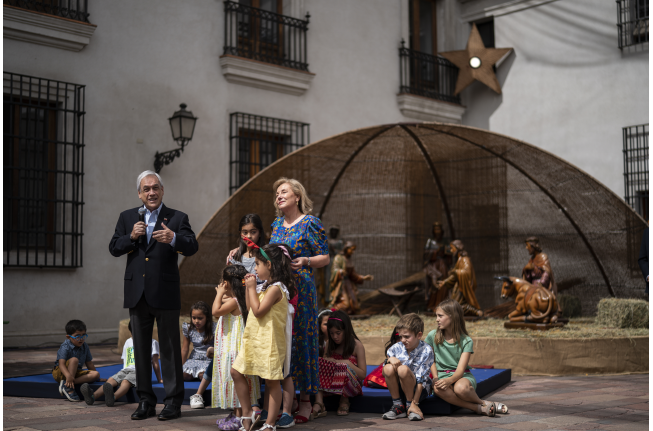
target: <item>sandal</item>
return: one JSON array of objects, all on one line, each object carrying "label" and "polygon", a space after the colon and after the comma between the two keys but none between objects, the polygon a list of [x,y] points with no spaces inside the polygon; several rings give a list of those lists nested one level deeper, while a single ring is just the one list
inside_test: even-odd
[{"label": "sandal", "polygon": [[[297,424],[301,424],[306,423],[311,420],[312,420],[313,415],[312,404],[311,407],[311,413],[310,413],[308,418],[304,416],[297,414],[295,416],[295,423]],[[300,400],[300,403],[307,403],[311,404],[310,399],[306,400]]]},{"label": "sandal", "polygon": [[[256,412],[252,412],[252,416],[248,417],[244,416],[240,418],[240,427],[237,431],[250,431],[258,421],[260,417]],[[247,427],[243,424],[244,419],[245,420],[250,420],[251,424]]]},{"label": "sandal", "polygon": [[496,403],[497,411],[496,413],[503,414],[507,414],[509,411],[508,407],[504,404],[500,402]]},{"label": "sandal", "polygon": [[218,428],[222,431],[237,431],[242,428],[241,418],[238,417],[234,415],[230,420],[225,421],[218,425]]},{"label": "sandal", "polygon": [[484,401],[483,405],[478,405],[476,413],[490,417],[494,417],[496,414],[496,404],[490,401]]},{"label": "sandal", "polygon": [[345,416],[349,414],[350,405],[349,401],[347,397],[341,397],[340,403],[338,409],[336,413],[339,416]]},{"label": "sandal", "polygon": [[266,423],[264,423],[264,425],[257,431],[262,431],[267,429],[271,429],[272,431],[276,431],[276,426],[273,426]]},{"label": "sandal", "polygon": [[327,412],[323,403],[317,402],[313,403],[317,405],[321,408],[320,409],[319,412],[315,412],[315,411],[313,408],[312,419],[315,419],[327,416]]}]

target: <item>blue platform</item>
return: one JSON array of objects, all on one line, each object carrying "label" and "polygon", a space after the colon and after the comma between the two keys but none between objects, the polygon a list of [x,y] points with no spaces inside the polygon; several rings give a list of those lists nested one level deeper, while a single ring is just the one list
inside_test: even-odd
[{"label": "blue platform", "polygon": [[[58,389],[59,385],[55,381],[50,373],[44,374],[3,379],[4,396],[43,398],[61,398]],[[392,402],[389,392],[384,389],[373,389],[364,387],[362,396],[354,397],[350,399],[351,404],[350,411],[355,412],[381,414],[389,409]],[[479,397],[483,397],[509,383],[511,379],[511,369],[470,369],[477,382],[477,392]],[[446,415],[458,409],[435,396],[430,396],[419,404],[423,412],[432,415],[436,414]],[[122,368],[122,364],[108,366],[98,368],[101,378],[108,378],[114,375]],[[190,396],[196,393],[199,386],[199,381],[185,382],[185,397],[184,404],[188,404]],[[154,372],[152,374],[153,388],[159,402],[162,403],[166,395],[162,383],[156,383]],[[325,405],[329,411],[337,409],[338,397],[325,397]],[[126,396],[117,401],[133,403],[138,402],[136,391],[132,389]],[[204,395],[205,402],[210,405],[211,393],[211,384]],[[100,383],[94,383],[90,385],[94,390],[100,387]],[[377,366],[369,365],[367,372],[371,372]],[[76,389],[82,399],[78,384]]]}]

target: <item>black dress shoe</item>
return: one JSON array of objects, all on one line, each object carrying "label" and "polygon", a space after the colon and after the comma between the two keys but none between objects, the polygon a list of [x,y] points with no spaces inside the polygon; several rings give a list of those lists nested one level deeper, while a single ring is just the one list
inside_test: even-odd
[{"label": "black dress shoe", "polygon": [[158,417],[159,420],[168,420],[175,419],[181,417],[181,408],[170,404],[171,405],[165,405]]},{"label": "black dress shoe", "polygon": [[147,402],[143,401],[139,403],[139,407],[136,410],[131,416],[131,420],[143,420],[156,415],[155,407],[149,405]]}]

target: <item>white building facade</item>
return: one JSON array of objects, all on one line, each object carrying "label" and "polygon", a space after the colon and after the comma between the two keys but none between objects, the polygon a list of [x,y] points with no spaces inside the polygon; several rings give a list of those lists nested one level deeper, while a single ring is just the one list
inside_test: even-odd
[{"label": "white building facade", "polygon": [[[175,149],[167,120],[182,102],[198,119],[192,139],[181,155],[162,169],[166,205],[187,212],[196,234],[237,187],[268,164],[300,146],[349,130],[385,123],[435,121],[464,124],[512,136],[538,146],[582,168],[623,198],[624,192],[623,127],[648,123],[648,5],[645,32],[637,24],[644,19],[637,0],[622,0],[640,15],[619,39],[617,4],[612,0],[330,0],[272,0],[175,2],[170,0],[106,1],[88,0],[78,9],[44,7],[38,1],[4,5],[4,322],[4,346],[32,346],[63,341],[65,322],[75,318],[87,323],[90,344],[118,337],[118,321],[129,315],[122,307],[125,258],[112,258],[107,248],[120,212],[139,205],[135,179],[142,170],[153,169],[155,153]],[[457,70],[437,57],[437,53],[465,48],[472,23],[477,23],[487,45],[514,48],[495,68],[503,93],[499,94],[476,81],[457,96],[453,94]],[[216,272],[225,258],[216,255]]]}]

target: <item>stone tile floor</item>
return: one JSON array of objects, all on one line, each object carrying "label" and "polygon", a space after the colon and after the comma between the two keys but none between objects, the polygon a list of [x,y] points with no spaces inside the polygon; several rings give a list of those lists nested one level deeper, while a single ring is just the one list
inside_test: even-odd
[{"label": "stone tile floor", "polygon": [[[493,401],[501,401],[510,407],[510,414],[489,418],[476,415],[467,410],[462,409],[449,416],[427,416],[423,422],[411,422],[406,419],[385,421],[375,414],[352,413],[345,417],[338,417],[331,411],[327,417],[296,426],[296,430],[349,430],[358,429],[367,431],[472,430],[516,430],[520,431],[543,430],[649,430],[648,403],[649,374],[632,375],[543,377],[539,376],[515,376],[509,384],[487,397]],[[64,430],[71,429],[89,431],[128,429],[155,430],[176,430],[217,429],[214,422],[228,413],[222,409],[191,410],[189,406],[183,406],[181,419],[168,422],[159,421],[154,418],[143,421],[131,421],[129,417],[137,404],[116,403],[115,407],[109,408],[100,402],[93,406],[56,399],[3,397],[3,430]],[[4,377],[43,373],[42,368],[52,364],[53,349],[4,351]],[[91,346],[97,364],[115,363],[115,348]]]}]

